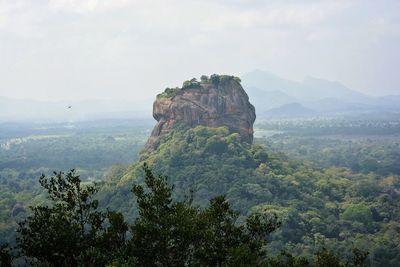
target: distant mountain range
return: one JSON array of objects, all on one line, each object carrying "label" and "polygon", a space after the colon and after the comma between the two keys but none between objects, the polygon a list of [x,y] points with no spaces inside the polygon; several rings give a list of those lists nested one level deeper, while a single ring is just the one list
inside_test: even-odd
[{"label": "distant mountain range", "polygon": [[290,104],[285,104],[279,107],[270,109],[263,114],[266,115],[276,117],[302,117],[313,116],[318,114],[317,112],[311,109],[307,108],[302,105],[298,103],[288,103]]},{"label": "distant mountain range", "polygon": [[[257,117],[286,117],[346,114],[391,113],[400,113],[400,95],[396,95],[377,97],[370,96],[350,89],[338,82],[308,77],[299,82],[281,78],[269,72],[257,70],[245,74],[241,77],[243,86],[250,98],[250,102],[256,107]],[[41,122],[82,121],[103,119],[138,118],[147,118],[152,121],[151,110],[154,98],[150,97],[144,101],[123,101],[94,99],[78,101],[60,101],[56,102],[27,99],[11,99],[0,96],[0,122],[13,121],[37,121]]]},{"label": "distant mountain range", "polygon": [[336,114],[394,112],[400,112],[400,95],[377,97],[370,96],[350,89],[338,82],[334,82],[326,80],[309,77],[305,78],[302,82],[293,81],[281,78],[271,73],[259,70],[247,73],[242,76],[242,83],[251,100],[256,109],[257,116],[296,116],[297,109],[299,116],[331,115]]}]

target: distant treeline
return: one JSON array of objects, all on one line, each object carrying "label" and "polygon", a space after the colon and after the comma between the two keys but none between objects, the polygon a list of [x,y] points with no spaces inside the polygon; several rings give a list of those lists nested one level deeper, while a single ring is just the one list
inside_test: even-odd
[{"label": "distant treeline", "polygon": [[277,130],[295,133],[297,135],[305,134],[306,135],[385,135],[400,134],[400,120],[370,120],[366,119],[360,120],[338,119],[320,119],[298,119],[274,120],[263,122],[257,125],[258,128],[269,130]]}]

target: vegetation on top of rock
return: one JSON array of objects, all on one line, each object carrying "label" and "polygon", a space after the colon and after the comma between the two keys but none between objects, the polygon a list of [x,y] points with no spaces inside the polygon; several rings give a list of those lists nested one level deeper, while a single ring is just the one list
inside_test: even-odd
[{"label": "vegetation on top of rock", "polygon": [[162,98],[171,98],[177,95],[181,89],[182,88],[177,87],[175,88],[166,88],[163,93],[161,93],[157,95],[157,99]]},{"label": "vegetation on top of rock", "polygon": [[217,86],[223,84],[224,84],[232,80],[233,80],[239,83],[241,82],[240,78],[235,76],[225,75],[220,75],[214,74],[210,76],[210,81],[213,85]]},{"label": "vegetation on top of rock", "polygon": [[184,81],[182,87],[168,88],[165,89],[164,92],[157,95],[157,99],[160,98],[171,98],[175,96],[179,93],[179,91],[183,89],[200,88],[203,83],[203,85],[207,84],[211,84],[215,86],[221,85],[226,83],[231,80],[237,81],[239,83],[241,82],[240,78],[235,76],[227,75],[222,75],[214,74],[209,77],[205,75],[202,75],[199,82],[196,77],[189,80]]},{"label": "vegetation on top of rock", "polygon": [[201,87],[200,81],[199,83],[196,78],[192,78],[191,80],[188,80],[183,83],[182,89],[186,89],[195,88]]},{"label": "vegetation on top of rock", "polygon": [[223,75],[213,74],[209,77],[205,75],[202,75],[200,79],[202,84],[213,84],[214,86],[218,86],[218,85],[227,83],[229,81],[233,80],[239,83],[241,83],[241,79],[238,77],[230,75]]}]

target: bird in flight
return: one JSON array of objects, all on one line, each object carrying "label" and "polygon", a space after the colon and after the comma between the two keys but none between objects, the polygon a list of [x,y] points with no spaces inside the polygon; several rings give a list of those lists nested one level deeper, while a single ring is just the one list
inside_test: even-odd
[{"label": "bird in flight", "polygon": [[66,107],[69,109],[70,109],[73,107],[71,106]]}]

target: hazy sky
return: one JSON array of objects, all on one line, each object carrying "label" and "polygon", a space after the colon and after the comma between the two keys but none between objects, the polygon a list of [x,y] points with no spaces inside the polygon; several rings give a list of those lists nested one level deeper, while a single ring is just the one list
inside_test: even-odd
[{"label": "hazy sky", "polygon": [[340,81],[349,87],[370,94],[400,94],[400,0],[320,1],[202,0],[195,1],[183,0],[35,0],[0,0],[0,96],[19,98],[23,97],[49,100],[94,98],[133,99],[151,98],[166,87],[180,85],[183,80],[203,74],[220,73],[239,75],[255,69],[267,70],[285,78],[300,80],[308,76]]}]

